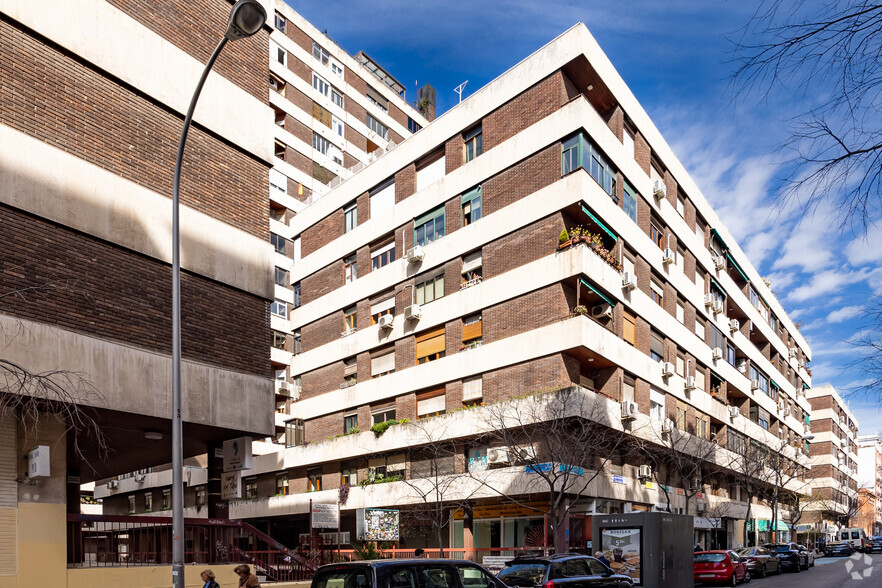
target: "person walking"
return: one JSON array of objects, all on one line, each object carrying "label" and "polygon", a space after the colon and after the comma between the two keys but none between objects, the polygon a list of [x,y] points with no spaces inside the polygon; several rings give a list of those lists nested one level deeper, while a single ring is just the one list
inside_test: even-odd
[{"label": "person walking", "polygon": [[260,588],[260,584],[256,576],[252,574],[249,566],[245,564],[240,564],[233,570],[239,577],[239,581],[238,586],[241,588]]},{"label": "person walking", "polygon": [[204,583],[203,588],[219,588],[219,584],[215,581],[215,575],[213,571],[208,568],[201,573],[201,577]]},{"label": "person walking", "polygon": [[697,541],[694,547],[694,552],[698,552],[703,551],[703,549],[700,543],[698,542]]},{"label": "person walking", "polygon": [[601,562],[608,567],[610,567],[610,561],[606,558],[604,556],[602,552],[601,551],[597,551],[594,555],[597,560]]}]

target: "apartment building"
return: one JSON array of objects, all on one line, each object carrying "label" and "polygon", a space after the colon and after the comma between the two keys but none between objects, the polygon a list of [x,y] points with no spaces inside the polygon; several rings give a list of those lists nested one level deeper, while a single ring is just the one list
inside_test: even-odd
[{"label": "apartment building", "polygon": [[[863,509],[868,533],[877,534],[882,534],[882,436],[875,434],[857,436],[858,474],[858,488],[866,490]],[[868,508],[871,503],[873,508]]]},{"label": "apartment building", "polygon": [[859,508],[858,485],[858,447],[857,442],[858,422],[844,401],[832,385],[827,384],[810,389],[806,395],[811,405],[812,431],[813,438],[810,443],[811,469],[807,476],[813,491],[813,498],[807,509],[812,512],[815,529],[834,536],[838,526],[848,526],[849,520],[856,516]]},{"label": "apartment building", "polygon": [[[350,486],[342,510],[343,543],[355,532],[354,510],[364,507],[415,508],[420,502],[406,482],[421,467],[421,426],[440,422],[438,434],[461,441],[461,455],[444,466],[445,475],[465,475],[476,461],[515,488],[529,473],[492,447],[476,447],[469,440],[486,430],[491,407],[541,390],[576,389],[602,406],[611,428],[658,440],[674,429],[717,443],[715,474],[696,480],[679,480],[669,505],[683,513],[688,489],[699,540],[734,546],[742,541],[745,526],[762,531],[772,512],[758,496],[746,526],[746,497],[728,467],[751,446],[777,451],[798,468],[808,465],[810,348],[585,27],[575,26],[409,138],[298,211],[286,225],[300,252],[285,281],[295,284],[295,308],[271,320],[278,331],[289,325],[296,345],[278,358],[291,365],[277,385],[298,391],[288,408],[284,445],[259,444],[253,470],[243,473],[243,499],[230,502],[230,516],[259,523],[281,541],[293,543],[309,530],[308,508],[312,502],[337,503],[341,485]],[[525,545],[543,525],[542,518],[479,488],[473,494],[472,516],[455,515],[443,541],[448,546],[475,548]],[[573,516],[668,507],[641,457],[622,455],[579,496],[571,496]],[[126,513],[125,497],[104,495],[105,511]]]},{"label": "apartment building", "polygon": [[[67,518],[81,513],[79,485],[168,461],[171,455],[171,195],[176,148],[189,100],[209,55],[226,29],[231,4],[225,1],[136,3],[98,0],[47,3],[1,0],[0,5],[0,317],[1,402],[0,455],[0,586],[30,584],[58,586],[103,584],[102,573],[85,576],[85,570],[68,569],[70,542],[80,523]],[[272,375],[268,345],[269,307],[274,297],[269,229],[269,172],[273,159],[269,127],[273,115],[265,89],[270,32],[268,27],[251,38],[230,43],[206,83],[187,147],[181,196],[184,454],[199,455],[226,439],[244,434],[272,434]],[[131,576],[115,575],[114,582],[134,583]]]}]

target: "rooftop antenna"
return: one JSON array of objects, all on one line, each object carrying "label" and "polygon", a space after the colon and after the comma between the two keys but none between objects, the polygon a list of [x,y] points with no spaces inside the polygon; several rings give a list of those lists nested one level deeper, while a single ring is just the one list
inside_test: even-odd
[{"label": "rooftop antenna", "polygon": [[461,103],[462,99],[462,93],[464,89],[464,88],[468,82],[468,80],[466,80],[454,89],[454,91],[458,94],[459,98],[459,102]]}]

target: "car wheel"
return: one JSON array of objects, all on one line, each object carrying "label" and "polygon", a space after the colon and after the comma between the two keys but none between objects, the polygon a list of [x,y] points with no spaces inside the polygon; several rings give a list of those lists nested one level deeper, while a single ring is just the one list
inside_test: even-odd
[{"label": "car wheel", "polygon": [[751,575],[749,571],[749,570],[745,572],[745,576],[743,580],[744,583],[750,583],[751,579]]},{"label": "car wheel", "polygon": [[760,573],[760,577],[762,578],[766,578],[767,576],[767,569],[765,565],[764,564],[761,568]]},{"label": "car wheel", "polygon": [[737,578],[735,571],[734,570],[730,580],[729,585],[733,587],[737,586],[738,583]]},{"label": "car wheel", "polygon": [[800,562],[797,560],[796,564],[794,567],[795,573],[800,573],[802,568]]}]

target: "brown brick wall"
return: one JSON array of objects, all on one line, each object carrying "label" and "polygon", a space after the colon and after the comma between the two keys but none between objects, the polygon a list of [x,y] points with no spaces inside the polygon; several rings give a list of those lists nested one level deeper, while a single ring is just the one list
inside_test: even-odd
[{"label": "brown brick wall", "polygon": [[[25,292],[23,296],[0,297],[0,311],[9,314],[97,337],[165,353],[171,353],[171,269],[168,265],[0,204],[0,224],[3,234],[0,249],[0,293]],[[261,299],[188,272],[182,272],[182,352],[184,358],[239,371],[270,377],[270,335],[268,304]],[[42,292],[31,289],[46,287]]]},{"label": "brown brick wall", "polygon": [[302,327],[301,331],[303,352],[314,349],[332,341],[339,339],[344,328],[343,317],[343,309]]},{"label": "brown brick wall", "polygon": [[560,165],[561,153],[559,144],[555,143],[539,152],[520,162],[483,183],[483,190],[482,203],[484,217],[545,187],[560,179]]},{"label": "brown brick wall", "polygon": [[332,213],[302,232],[301,237],[301,253],[304,258],[343,234],[344,224],[344,217],[342,208],[336,210]]},{"label": "brown brick wall", "polygon": [[319,271],[301,280],[301,298],[302,304],[314,301],[326,294],[335,290],[343,285],[344,277],[344,273],[342,260],[336,260],[335,262]]},{"label": "brown brick wall", "polygon": [[327,415],[304,422],[304,441],[307,443],[314,443],[322,441],[339,434],[343,434],[343,412]]},{"label": "brown brick wall", "polygon": [[[226,28],[230,12],[230,3],[218,0],[157,1],[131,0],[107,0],[110,4],[122,11],[150,30],[171,42],[201,63],[206,63]],[[266,87],[269,73],[268,62],[269,32],[264,28],[253,36],[227,44],[212,69],[263,102],[267,102]],[[270,14],[267,21],[272,23]]]},{"label": "brown brick wall", "polygon": [[578,366],[560,353],[520,364],[485,373],[482,380],[483,398],[485,403],[495,402],[503,399],[560,386],[568,386],[573,380],[578,381]]},{"label": "brown brick wall", "polygon": [[553,285],[534,291],[522,296],[485,309],[482,314],[482,335],[485,344],[530,331],[559,321],[569,313],[570,302],[567,298],[562,283]]},{"label": "brown brick wall", "polygon": [[512,136],[549,115],[562,106],[567,101],[562,72],[557,71],[491,113],[482,121],[483,150],[486,151],[498,145]]},{"label": "brown brick wall", "polygon": [[558,236],[564,227],[563,214],[556,213],[530,225],[483,246],[482,251],[483,275],[485,279],[502,274],[524,264],[549,255],[557,250]]},{"label": "brown brick wall", "polygon": [[301,399],[311,398],[327,392],[340,389],[340,386],[343,382],[344,362],[341,360],[312,371],[302,374],[302,386]]},{"label": "brown brick wall", "polygon": [[[0,122],[161,194],[171,195],[175,156],[183,118],[165,109],[149,99],[105,77],[102,72],[31,36],[7,21],[0,22],[0,79],[5,80],[0,86]],[[181,196],[182,203],[268,240],[268,170],[263,164],[194,126],[191,131],[184,160]]]}]

